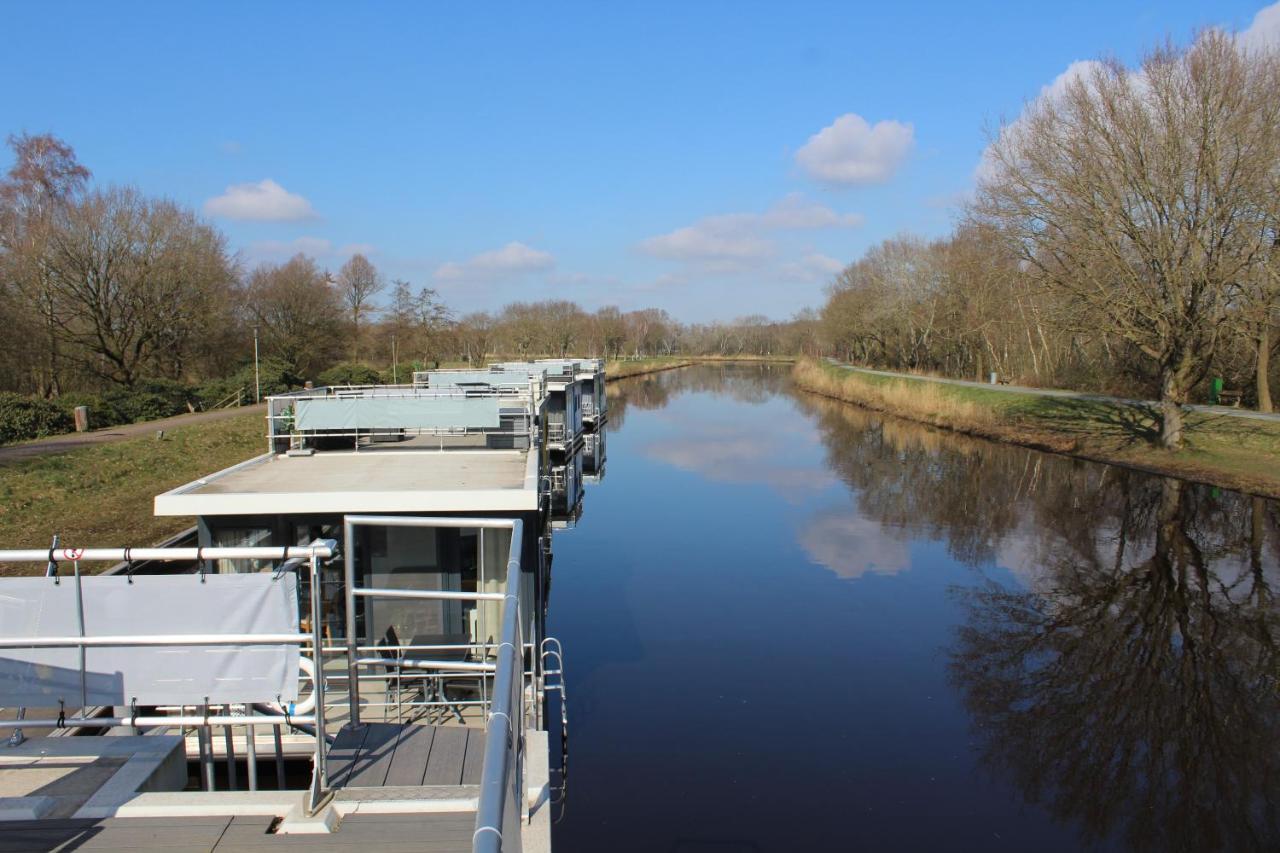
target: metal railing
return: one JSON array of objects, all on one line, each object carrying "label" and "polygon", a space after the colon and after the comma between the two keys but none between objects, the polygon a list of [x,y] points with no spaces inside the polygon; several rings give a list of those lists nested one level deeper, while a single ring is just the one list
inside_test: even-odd
[{"label": "metal railing", "polygon": [[[320,596],[311,596],[311,633],[234,633],[118,635],[86,636],[83,618],[81,562],[153,561],[182,562],[221,559],[280,560],[278,571],[289,571],[309,562],[312,589],[318,589],[321,559],[331,558],[338,551],[334,540],[322,540],[307,546],[262,547],[53,548],[0,551],[0,563],[48,562],[52,570],[61,562],[72,562],[80,632],[74,636],[0,637],[0,649],[32,649],[75,648],[80,650],[79,667],[81,702],[80,717],[67,717],[63,711],[56,719],[27,718],[25,709],[18,709],[17,719],[3,721],[4,728],[100,728],[156,726],[196,728],[200,735],[200,756],[207,791],[213,788],[213,749],[210,733],[212,726],[226,726],[229,745],[231,727],[244,726],[249,733],[245,746],[252,751],[253,729],[259,726],[274,726],[278,741],[279,727],[314,726],[316,777],[323,779],[325,770],[324,683],[321,664]],[[301,644],[311,643],[315,708],[315,714],[233,714],[231,705],[200,705],[198,714],[177,713],[139,713],[135,706],[129,715],[88,716],[86,649],[108,647],[154,647],[284,645]],[[314,783],[307,808],[313,809],[320,805]],[[249,770],[251,789],[256,787],[256,768]],[[222,707],[226,713],[212,713],[211,707]],[[228,768],[232,769],[234,757],[228,752]]]},{"label": "metal railing", "polygon": [[[514,439],[531,439],[535,416],[545,397],[545,387],[536,380],[479,386],[424,387],[419,385],[333,386],[289,392],[267,397],[268,446],[274,452],[297,446],[309,439],[332,438],[373,441],[418,436],[448,437],[482,435],[487,436],[509,436]],[[455,423],[414,424],[410,415],[405,424],[298,430],[298,403],[341,400],[385,403],[389,400],[453,402],[485,398],[497,399],[505,410],[500,412],[500,423],[505,422],[507,426],[476,426],[461,420]]]},{"label": "metal railing", "polygon": [[[525,648],[520,604],[521,558],[523,524],[520,520],[351,515],[344,518],[344,542],[354,543],[356,528],[364,526],[464,528],[511,531],[504,593],[493,593],[365,588],[357,587],[354,549],[348,545],[344,555],[347,603],[346,643],[349,721],[358,725],[360,718],[360,668],[392,663],[439,671],[470,671],[492,676],[493,688],[485,727],[486,740],[472,849],[485,853],[520,850],[520,834],[524,805],[524,756],[527,719],[526,698]],[[424,659],[389,660],[381,657],[361,657],[371,647],[359,645],[356,599],[442,600],[461,601],[503,601],[502,625],[494,663],[473,663],[463,668],[459,662]]]}]

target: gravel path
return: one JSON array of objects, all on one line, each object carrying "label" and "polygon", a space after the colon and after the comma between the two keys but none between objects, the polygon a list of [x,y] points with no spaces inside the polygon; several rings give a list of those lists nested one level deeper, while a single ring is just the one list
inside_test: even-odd
[{"label": "gravel path", "polygon": [[265,413],[266,403],[258,405],[179,415],[158,420],[118,426],[84,433],[71,433],[8,446],[0,447],[0,463],[63,452],[86,446],[109,443],[149,434],[161,429],[169,429],[199,423],[223,420],[252,412]]}]

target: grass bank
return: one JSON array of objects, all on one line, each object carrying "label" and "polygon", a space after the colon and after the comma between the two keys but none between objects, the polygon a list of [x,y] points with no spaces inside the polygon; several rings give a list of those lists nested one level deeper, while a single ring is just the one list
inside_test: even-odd
[{"label": "grass bank", "polygon": [[[191,525],[192,519],[153,516],[152,499],[157,494],[265,451],[265,424],[260,411],[221,420],[168,429],[163,440],[152,435],[0,464],[0,548],[47,546],[53,532],[61,535],[63,542],[73,546],[136,546],[154,543]],[[22,567],[6,566],[0,572],[19,573]]]},{"label": "grass bank", "polygon": [[807,359],[797,364],[793,375],[798,388],[901,417],[968,434],[1184,478],[1271,497],[1280,497],[1280,424],[1200,412],[1187,414],[1185,447],[1178,451],[1163,450],[1154,444],[1159,432],[1158,416],[1148,406],[997,391],[975,387],[947,385],[916,378],[871,375]]}]

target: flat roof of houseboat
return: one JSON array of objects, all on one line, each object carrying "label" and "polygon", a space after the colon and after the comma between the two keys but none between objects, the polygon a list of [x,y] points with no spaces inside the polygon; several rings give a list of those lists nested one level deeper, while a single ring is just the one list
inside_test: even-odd
[{"label": "flat roof of houseboat", "polygon": [[156,496],[154,508],[157,516],[181,516],[375,512],[491,512],[536,510],[538,506],[537,455],[523,450],[443,450],[378,448],[355,451],[330,451],[304,455],[266,454]]}]

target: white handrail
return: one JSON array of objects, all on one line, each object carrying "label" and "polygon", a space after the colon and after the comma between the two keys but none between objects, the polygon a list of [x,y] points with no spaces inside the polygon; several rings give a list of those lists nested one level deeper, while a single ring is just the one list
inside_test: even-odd
[{"label": "white handrail", "polygon": [[280,645],[299,644],[312,641],[312,636],[308,634],[195,634],[76,636],[26,637],[0,637],[0,649],[11,648],[112,647],[256,645]]},{"label": "white handrail", "polygon": [[249,547],[218,546],[165,548],[161,547],[89,548],[0,549],[0,562],[46,562],[151,561],[178,561],[232,559],[286,560],[292,559],[329,558],[336,554],[336,547],[328,545],[309,545],[311,546]]}]

